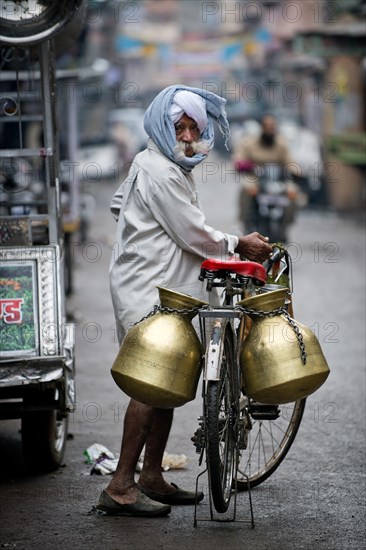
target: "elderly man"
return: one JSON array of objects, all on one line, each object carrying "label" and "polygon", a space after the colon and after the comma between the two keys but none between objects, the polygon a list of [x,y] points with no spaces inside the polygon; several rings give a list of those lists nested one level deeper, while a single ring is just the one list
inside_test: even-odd
[{"label": "elderly man", "polygon": [[[225,100],[208,91],[179,85],[166,88],[154,100],[145,113],[144,126],[149,137],[147,148],[136,156],[127,177],[114,196],[111,206],[112,213],[118,221],[117,228],[118,249],[111,263],[110,278],[111,292],[120,343],[130,326],[149,313],[158,300],[157,285],[207,299],[203,285],[198,279],[200,264],[206,256],[224,258],[237,252],[251,260],[264,261],[272,251],[266,238],[257,233],[239,237],[218,231],[207,225],[199,206],[196,186],[191,171],[198,164],[202,162],[212,147],[214,138],[213,119],[217,122],[224,136],[229,138],[229,129],[224,108]],[[156,409],[131,399],[125,415],[121,452],[117,470],[107,488],[102,492],[97,508],[112,515],[160,516],[169,514],[173,504],[194,504],[196,494],[168,483],[163,479],[161,464],[173,417],[173,409]],[[145,444],[144,461],[138,484],[134,478],[137,461]],[[197,500],[202,500],[204,494],[198,493]]]}]

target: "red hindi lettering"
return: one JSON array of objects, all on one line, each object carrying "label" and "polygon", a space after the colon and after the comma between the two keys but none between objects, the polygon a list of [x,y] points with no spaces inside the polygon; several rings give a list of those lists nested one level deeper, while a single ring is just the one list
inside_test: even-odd
[{"label": "red hindi lettering", "polygon": [[18,324],[22,322],[22,314],[21,307],[24,301],[21,297],[20,299],[14,298],[10,298],[6,299],[0,299],[0,319],[3,319],[6,324]]}]

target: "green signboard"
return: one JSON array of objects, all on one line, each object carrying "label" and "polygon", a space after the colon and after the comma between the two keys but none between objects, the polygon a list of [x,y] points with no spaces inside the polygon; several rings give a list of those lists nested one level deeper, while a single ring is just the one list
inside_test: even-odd
[{"label": "green signboard", "polygon": [[328,136],[326,143],[328,152],[346,164],[359,165],[366,165],[366,133],[355,133],[353,134],[343,134]]},{"label": "green signboard", "polygon": [[2,356],[23,355],[35,355],[38,347],[37,316],[37,304],[36,261],[18,262],[13,262],[5,262],[0,265],[0,352]]}]

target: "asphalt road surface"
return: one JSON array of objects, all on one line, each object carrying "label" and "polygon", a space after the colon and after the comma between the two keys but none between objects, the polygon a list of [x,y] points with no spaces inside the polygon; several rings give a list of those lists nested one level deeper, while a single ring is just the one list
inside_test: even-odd
[{"label": "asphalt road surface", "polygon": [[[74,247],[75,265],[75,291],[67,306],[77,324],[77,408],[70,418],[69,436],[63,467],[51,474],[32,476],[22,461],[18,421],[0,421],[0,548],[107,550],[128,549],[165,550],[193,547],[201,550],[221,548],[267,550],[319,549],[326,550],[360,550],[365,544],[365,293],[364,279],[365,261],[365,233],[360,218],[342,217],[330,212],[302,211],[292,228],[289,249],[294,261],[294,306],[296,318],[313,329],[321,344],[331,370],[328,380],[317,392],[308,398],[306,411],[297,437],[286,459],[271,477],[252,492],[255,522],[254,530],[249,523],[249,507],[247,493],[239,493],[237,521],[229,523],[209,521],[208,498],[200,504],[198,526],[193,528],[193,507],[174,507],[169,517],[157,519],[101,516],[92,509],[108,480],[105,476],[92,475],[82,452],[93,443],[100,443],[115,453],[119,452],[123,418],[127,399],[113,382],[110,371],[117,349],[108,283],[108,263],[113,246],[115,224],[109,214],[108,203],[117,184],[110,181],[96,183],[91,189],[97,198],[97,208],[87,244]],[[240,231],[236,206],[238,187],[225,161],[213,158],[210,163],[196,170],[202,202],[210,224],[230,232]],[[190,439],[197,426],[197,417],[200,413],[200,400],[198,396],[194,401],[177,410],[167,449],[169,453],[188,456],[186,469],[169,470],[166,474],[167,479],[185,487],[193,487],[199,470],[197,456]],[[206,490],[204,475],[200,486]]]}]

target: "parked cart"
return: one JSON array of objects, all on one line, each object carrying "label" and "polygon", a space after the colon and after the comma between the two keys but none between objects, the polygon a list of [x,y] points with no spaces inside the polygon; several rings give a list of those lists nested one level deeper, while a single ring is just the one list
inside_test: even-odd
[{"label": "parked cart", "polygon": [[61,211],[56,107],[57,95],[53,37],[75,16],[82,5],[82,1],[51,3],[49,2],[6,2],[5,12],[0,15],[1,22],[0,41],[2,67],[0,125],[2,140],[0,154],[0,343],[0,419],[21,418],[22,445],[25,459],[29,466],[38,470],[55,470],[62,463],[68,431],[68,417],[75,405],[74,369],[74,325],[66,321],[64,276],[65,244]]}]

